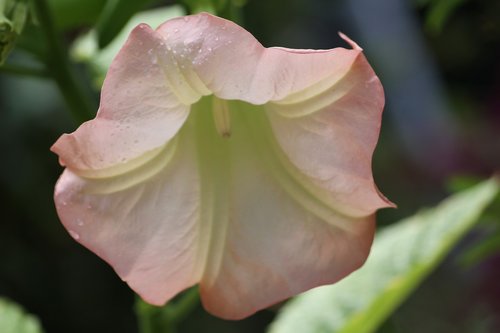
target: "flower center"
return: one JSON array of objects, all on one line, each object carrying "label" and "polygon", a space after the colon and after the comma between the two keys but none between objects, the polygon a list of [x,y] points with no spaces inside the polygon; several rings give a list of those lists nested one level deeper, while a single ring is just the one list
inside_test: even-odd
[{"label": "flower center", "polygon": [[231,129],[230,114],[228,105],[227,101],[220,99],[217,97],[213,96],[212,101],[212,108],[215,125],[217,131],[220,136],[224,138],[229,138],[231,135]]}]

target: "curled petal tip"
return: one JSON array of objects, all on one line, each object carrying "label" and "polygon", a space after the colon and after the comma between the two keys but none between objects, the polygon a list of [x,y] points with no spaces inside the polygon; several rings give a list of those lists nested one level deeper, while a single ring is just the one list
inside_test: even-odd
[{"label": "curled petal tip", "polygon": [[363,49],[355,42],[346,35],[343,33],[339,31],[338,34],[341,38],[345,41],[355,50],[363,51]]},{"label": "curled petal tip", "polygon": [[142,23],[138,25],[135,29],[140,30],[151,30],[151,28],[148,24],[144,23]]},{"label": "curled petal tip", "polygon": [[397,204],[394,203],[390,200],[383,194],[382,193],[378,188],[376,188],[377,192],[382,200],[386,203],[386,206],[379,208],[394,208],[394,209],[398,208]]}]

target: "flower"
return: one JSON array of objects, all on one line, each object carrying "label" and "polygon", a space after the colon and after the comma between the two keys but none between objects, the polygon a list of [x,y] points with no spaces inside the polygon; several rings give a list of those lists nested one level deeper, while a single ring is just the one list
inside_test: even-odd
[{"label": "flower", "polygon": [[202,302],[208,311],[223,318],[237,319],[315,286],[334,283],[362,265],[368,255],[374,232],[374,211],[393,205],[379,193],[373,181],[371,159],[378,137],[384,100],[382,86],[357,45],[342,35],[353,49],[338,48],[320,51],[265,48],[249,33],[232,22],[204,13],[168,21],[155,30],[144,24],[136,27],[110,67],[102,89],[100,107],[96,118],[81,125],[74,133],[62,135],[52,148],[66,168],[56,185],[55,200],[59,218],[74,238],[113,266],[119,276],[147,302],[160,306],[186,288],[199,283]]}]

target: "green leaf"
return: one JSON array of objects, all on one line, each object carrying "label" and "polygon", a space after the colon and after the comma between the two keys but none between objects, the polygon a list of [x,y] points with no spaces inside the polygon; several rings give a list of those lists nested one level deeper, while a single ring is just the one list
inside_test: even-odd
[{"label": "green leaf", "polygon": [[308,333],[363,333],[374,332],[384,321],[439,264],[455,245],[476,222],[485,208],[492,202],[499,190],[499,183],[495,180],[490,180],[451,197],[433,209],[421,212],[400,222],[385,228],[377,234],[370,256],[363,267],[345,279],[334,285],[317,288],[294,298],[286,305],[270,328],[270,333],[291,333],[295,332]]},{"label": "green leaf", "polygon": [[107,1],[99,0],[48,0],[52,12],[56,27],[58,30],[62,31],[95,24]]},{"label": "green leaf", "polygon": [[452,193],[458,192],[472,187],[480,183],[480,182],[484,179],[478,176],[464,175],[458,175],[449,178],[446,183],[446,189]]},{"label": "green leaf", "polygon": [[225,4],[226,0],[182,0],[181,2],[186,6],[191,14],[193,14],[201,12],[208,12],[213,14],[217,14],[218,8],[220,6],[226,5]]},{"label": "green leaf", "polygon": [[138,13],[132,17],[121,31],[108,46],[102,49],[98,49],[97,35],[95,31],[91,31],[87,34],[77,39],[74,44],[71,51],[71,56],[77,61],[86,63],[90,66],[96,87],[100,88],[104,79],[106,73],[113,59],[125,42],[129,34],[134,27],[141,23],[145,23],[155,28],[164,22],[172,18],[184,15],[185,14],[181,6],[172,6],[159,8]]},{"label": "green leaf", "polygon": [[43,331],[39,322],[37,318],[30,314],[26,314],[22,308],[18,305],[4,298],[0,298],[0,332],[5,333],[42,333]]}]

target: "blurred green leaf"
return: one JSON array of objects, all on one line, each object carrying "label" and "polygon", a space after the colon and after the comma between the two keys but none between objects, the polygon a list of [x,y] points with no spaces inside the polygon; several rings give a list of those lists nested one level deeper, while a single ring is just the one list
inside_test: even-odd
[{"label": "blurred green leaf", "polygon": [[101,0],[48,0],[55,22],[54,22],[58,30],[62,31],[79,27],[91,25],[95,24],[107,1]]},{"label": "blurred green leaf", "polygon": [[366,333],[375,331],[385,320],[443,259],[479,218],[484,209],[492,202],[500,189],[497,180],[490,180],[451,197],[433,209],[421,212],[400,222],[385,228],[377,234],[370,256],[363,267],[345,279],[334,285],[317,288],[294,298],[286,305],[270,328],[270,333],[332,333],[336,332],[349,333]]},{"label": "blurred green leaf", "polygon": [[32,315],[26,314],[22,308],[18,305],[4,298],[0,298],[0,333],[42,333],[43,331],[39,322],[37,318]]},{"label": "blurred green leaf", "polygon": [[449,18],[457,8],[468,0],[435,0],[429,3],[430,8],[426,18],[426,28],[431,32],[436,34],[441,32],[444,26]]},{"label": "blurred green leaf", "polygon": [[125,42],[129,34],[134,27],[141,23],[145,23],[155,28],[167,20],[176,17],[181,16],[185,14],[181,6],[170,6],[138,13],[132,17],[126,25],[111,43],[103,49],[98,48],[96,31],[92,31],[76,40],[71,52],[72,57],[78,61],[88,63],[92,71],[95,86],[100,88],[104,79],[106,73],[113,59]]},{"label": "blurred green leaf", "polygon": [[460,263],[465,267],[469,267],[477,264],[491,256],[500,253],[500,230],[497,230],[497,232],[484,239],[482,239],[479,243],[474,245],[470,249],[466,250],[460,258]]},{"label": "blurred green leaf", "polygon": [[13,48],[17,40],[24,28],[29,11],[27,0],[0,0],[0,66],[4,63],[8,55]]},{"label": "blurred green leaf", "polygon": [[241,10],[246,4],[247,0],[181,0],[181,2],[187,9],[190,14],[194,14],[202,12],[208,12],[213,14],[233,21],[241,25],[242,21],[242,16]]},{"label": "blurred green leaf", "polygon": [[452,193],[462,191],[472,187],[478,184],[482,181],[482,178],[478,176],[468,175],[458,175],[450,178],[446,183],[446,189]]},{"label": "blurred green leaf", "polygon": [[99,48],[104,48],[117,36],[134,14],[142,10],[155,1],[156,0],[145,0],[141,1],[133,0],[108,0],[102,12],[96,25],[96,29]]},{"label": "blurred green leaf", "polygon": [[220,7],[225,6],[227,0],[181,0],[181,2],[187,7],[190,14],[202,12],[208,12],[213,14],[217,13]]}]

